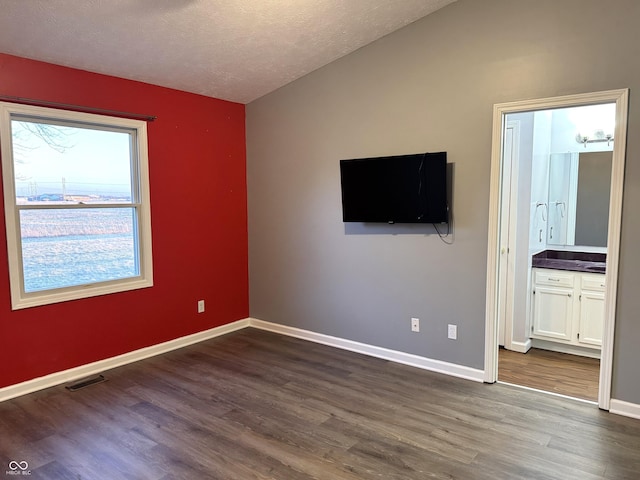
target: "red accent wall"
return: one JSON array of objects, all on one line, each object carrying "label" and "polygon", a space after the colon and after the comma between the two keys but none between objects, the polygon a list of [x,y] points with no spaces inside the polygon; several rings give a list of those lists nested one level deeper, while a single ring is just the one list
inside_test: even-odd
[{"label": "red accent wall", "polygon": [[[11,311],[4,213],[0,220],[0,387],[6,386],[135,350],[248,317],[248,269],[245,134],[245,109],[243,105],[142,83],[0,54],[0,94],[158,116],[157,120],[148,124],[150,187],[153,245],[154,287],[15,311]],[[198,299],[206,300],[206,313],[196,314]]]}]

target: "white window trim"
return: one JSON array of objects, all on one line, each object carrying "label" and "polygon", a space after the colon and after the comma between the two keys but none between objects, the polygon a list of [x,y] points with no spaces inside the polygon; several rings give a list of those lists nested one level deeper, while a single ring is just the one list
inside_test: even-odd
[{"label": "white window trim", "polygon": [[[12,310],[20,309],[78,299],[139,289],[153,286],[153,272],[148,164],[148,150],[146,122],[130,119],[34,106],[0,102],[0,140],[7,244]],[[22,275],[20,230],[15,188],[13,165],[13,152],[11,134],[11,115],[26,115],[72,122],[81,122],[100,126],[132,129],[136,130],[137,165],[132,166],[138,183],[138,229],[139,261],[140,275],[130,278],[28,293],[24,292]]]}]

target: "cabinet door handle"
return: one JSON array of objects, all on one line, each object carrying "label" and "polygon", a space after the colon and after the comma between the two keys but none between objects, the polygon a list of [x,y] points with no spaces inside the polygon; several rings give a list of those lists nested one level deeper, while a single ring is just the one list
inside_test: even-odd
[{"label": "cabinet door handle", "polygon": [[558,282],[561,280],[559,279],[549,277],[548,280],[551,281]]},{"label": "cabinet door handle", "polygon": [[572,294],[570,293],[566,294],[569,296],[567,297],[572,297]]}]

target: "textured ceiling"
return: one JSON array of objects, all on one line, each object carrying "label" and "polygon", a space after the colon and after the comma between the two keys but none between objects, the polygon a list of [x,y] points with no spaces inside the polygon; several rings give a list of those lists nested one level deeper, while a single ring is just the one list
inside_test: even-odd
[{"label": "textured ceiling", "polygon": [[0,52],[174,88],[241,103],[247,103],[428,14],[456,0],[0,0]]}]

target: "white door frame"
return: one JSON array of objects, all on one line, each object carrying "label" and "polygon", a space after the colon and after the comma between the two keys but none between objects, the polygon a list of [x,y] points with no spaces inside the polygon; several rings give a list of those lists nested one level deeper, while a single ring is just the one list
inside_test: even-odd
[{"label": "white door frame", "polygon": [[[520,131],[520,120],[513,120],[506,122],[504,133],[504,139],[510,138],[507,132],[511,131],[510,151],[508,157],[504,159],[501,192],[502,197],[500,214],[503,219],[508,215],[509,229],[500,232],[499,237],[501,258],[507,261],[499,263],[499,282],[506,282],[507,287],[498,292],[498,343],[508,349],[512,349],[512,338],[514,306],[514,292],[516,240],[516,235],[518,192]],[[508,184],[505,180],[509,180]]]},{"label": "white door frame", "polygon": [[505,116],[510,113],[533,111],[608,103],[616,103],[616,120],[614,139],[609,220],[605,302],[605,315],[601,357],[598,405],[601,409],[609,410],[611,397],[611,382],[613,362],[614,336],[621,227],[622,199],[624,181],[629,89],[622,89],[599,92],[495,104],[493,113],[492,148],[487,265],[487,276],[484,381],[488,383],[497,382],[498,360],[498,281],[500,250],[500,217],[501,179],[503,174],[502,155],[502,145]]}]

